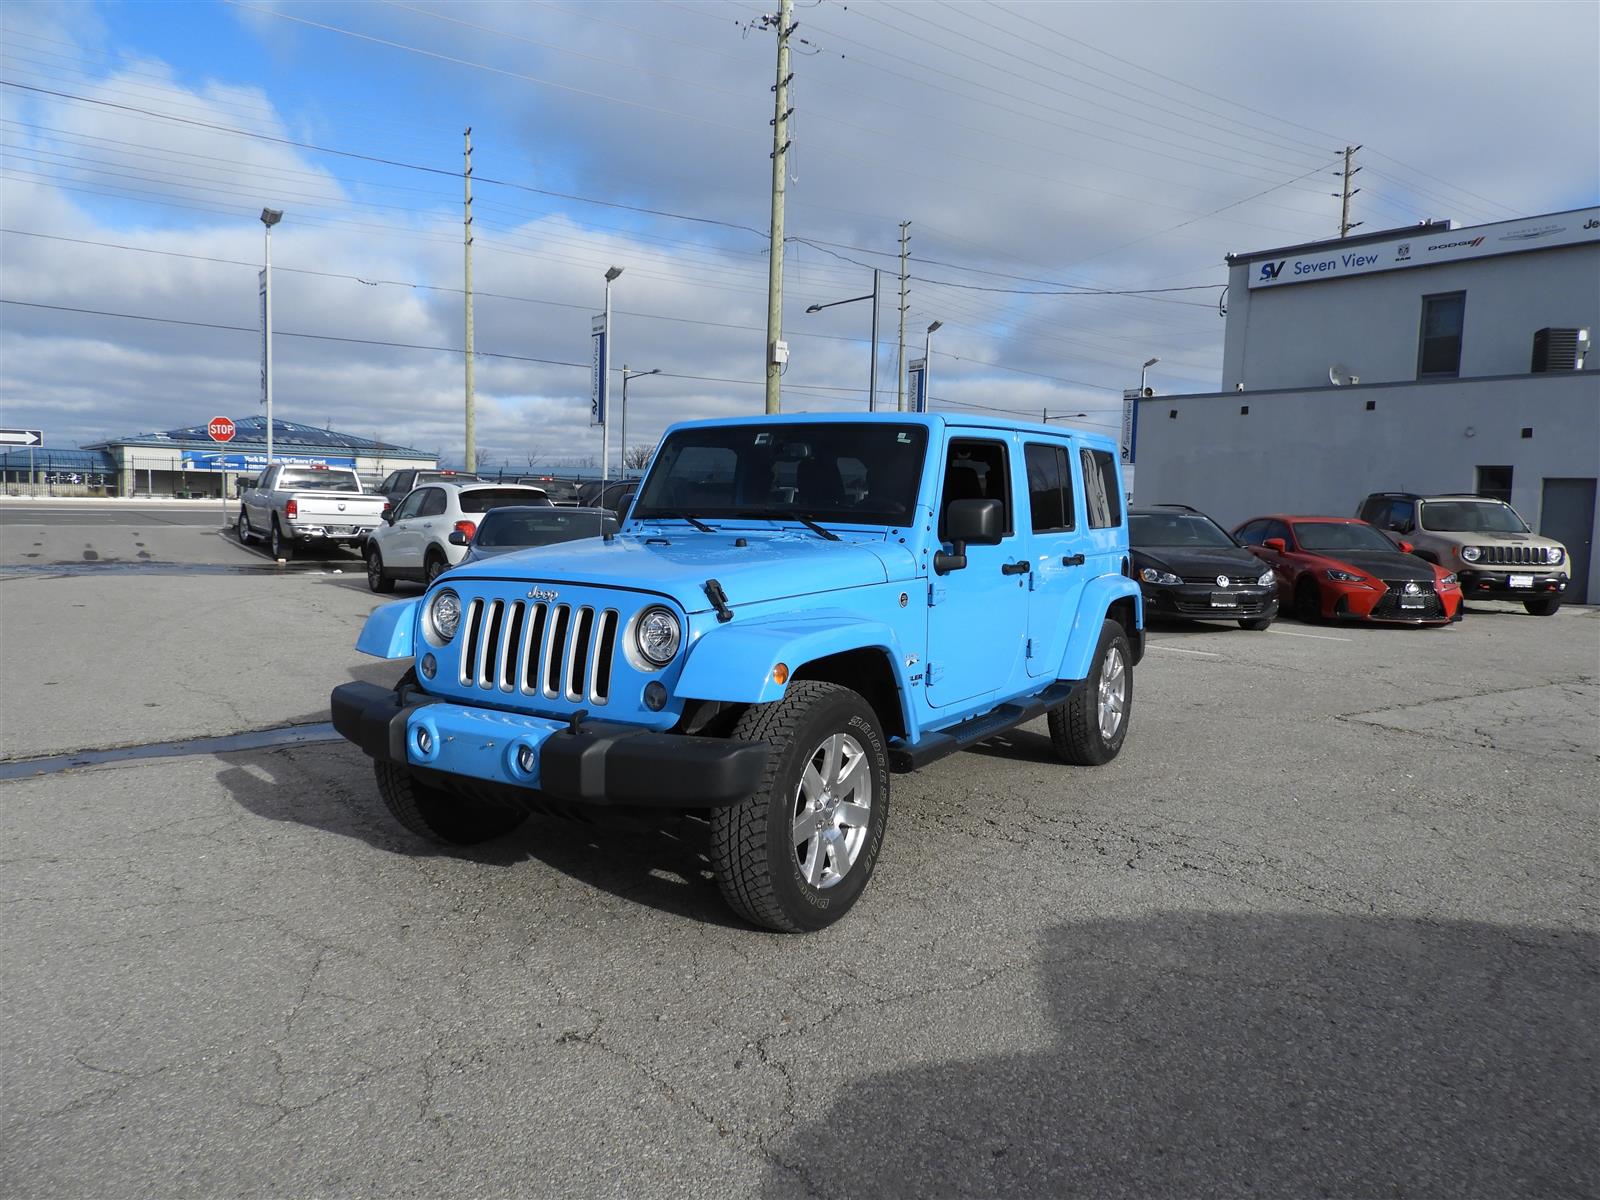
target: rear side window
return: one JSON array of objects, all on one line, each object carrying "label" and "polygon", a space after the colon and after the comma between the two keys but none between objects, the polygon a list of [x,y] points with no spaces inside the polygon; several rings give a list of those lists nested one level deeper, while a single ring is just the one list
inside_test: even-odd
[{"label": "rear side window", "polygon": [[1025,445],[1025,461],[1027,473],[1033,533],[1068,531],[1076,528],[1068,453],[1064,446],[1029,443]]},{"label": "rear side window", "polygon": [[1106,528],[1120,526],[1122,518],[1122,503],[1115,461],[1109,452],[1084,448],[1080,452],[1084,481],[1085,503],[1089,528]]},{"label": "rear side window", "polygon": [[459,503],[462,513],[484,513],[494,508],[509,505],[545,505],[548,501],[543,493],[524,488],[479,488],[462,491],[459,495]]},{"label": "rear side window", "polygon": [[438,488],[429,488],[422,491],[422,497],[417,515],[421,517],[428,517],[442,515],[446,509],[446,499],[444,491]]},{"label": "rear side window", "polygon": [[957,439],[950,442],[947,458],[943,494],[940,509],[940,538],[946,540],[949,507],[952,502],[963,499],[999,499],[1003,506],[1003,533],[1009,537],[1014,531],[1008,472],[1008,447],[1004,442],[970,439]]}]

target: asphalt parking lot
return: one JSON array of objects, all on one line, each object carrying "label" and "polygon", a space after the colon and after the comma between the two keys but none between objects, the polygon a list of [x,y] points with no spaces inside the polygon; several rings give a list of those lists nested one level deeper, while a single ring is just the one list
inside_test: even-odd
[{"label": "asphalt parking lot", "polygon": [[1136,677],[1131,733],[1122,756],[1098,770],[1058,766],[1041,723],[896,781],[885,853],[865,898],[844,923],[810,938],[757,933],[730,917],[706,871],[695,824],[636,834],[533,821],[511,837],[450,857],[404,833],[381,808],[366,758],[339,740],[117,761],[42,774],[14,760],[301,725],[315,738],[333,684],[399,673],[352,650],[372,597],[353,553],[279,569],[220,529],[216,507],[26,506],[0,502],[0,747],[5,846],[0,1054],[0,1191],[13,1196],[614,1196],[1571,1197],[1600,1195],[1600,816],[1600,610],[1569,608],[1542,620],[1493,604],[1435,631],[1300,625],[1158,628]]}]

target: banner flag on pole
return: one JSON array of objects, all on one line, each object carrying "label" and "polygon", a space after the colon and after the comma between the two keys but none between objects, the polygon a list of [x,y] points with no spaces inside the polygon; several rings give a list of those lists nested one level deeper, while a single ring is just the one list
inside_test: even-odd
[{"label": "banner flag on pole", "polygon": [[909,361],[907,365],[908,389],[912,399],[912,411],[919,413],[927,413],[926,368],[926,359],[917,358]]},{"label": "banner flag on pole", "polygon": [[591,377],[591,426],[605,426],[607,417],[608,382],[604,365],[606,360],[605,343],[608,335],[604,313],[592,317],[592,332],[593,354]]}]

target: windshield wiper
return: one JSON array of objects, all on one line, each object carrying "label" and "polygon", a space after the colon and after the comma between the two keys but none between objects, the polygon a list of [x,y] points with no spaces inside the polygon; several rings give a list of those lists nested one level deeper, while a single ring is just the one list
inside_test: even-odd
[{"label": "windshield wiper", "polygon": [[826,540],[839,541],[839,536],[806,514],[792,510],[772,509],[759,509],[757,510],[741,510],[734,515],[743,518],[768,519],[777,521],[792,520],[800,522]]},{"label": "windshield wiper", "polygon": [[652,513],[647,517],[640,517],[641,520],[679,519],[686,521],[698,530],[708,533],[716,532],[715,528],[703,522],[693,515],[688,513],[657,511]]}]

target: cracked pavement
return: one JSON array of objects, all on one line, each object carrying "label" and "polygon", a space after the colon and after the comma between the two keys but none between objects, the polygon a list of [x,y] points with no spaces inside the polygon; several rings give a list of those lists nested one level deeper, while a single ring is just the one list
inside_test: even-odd
[{"label": "cracked pavement", "polygon": [[[453,856],[421,844],[387,817],[362,755],[341,742],[106,765],[0,784],[7,837],[0,880],[0,1190],[19,1197],[348,1196],[1591,1196],[1599,1192],[1600,845],[1600,615],[1588,609],[1540,619],[1490,605],[1433,632],[1276,624],[1271,632],[1163,627],[1136,673],[1133,725],[1122,757],[1099,770],[1055,764],[1042,722],[895,781],[884,859],[858,910],[824,934],[787,938],[742,927],[719,902],[694,821],[643,834],[534,820],[512,836]],[[399,673],[350,649],[371,598],[356,578],[280,577],[0,580],[3,652],[57,671],[8,684],[0,751],[9,756],[314,720],[334,683]],[[213,648],[170,612],[281,634]]]}]

